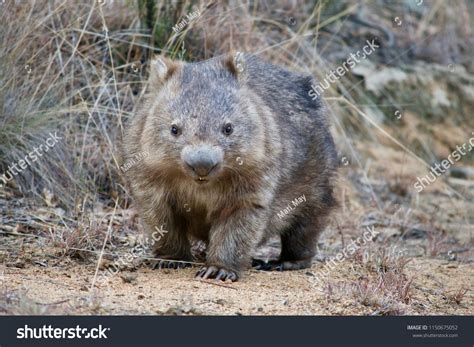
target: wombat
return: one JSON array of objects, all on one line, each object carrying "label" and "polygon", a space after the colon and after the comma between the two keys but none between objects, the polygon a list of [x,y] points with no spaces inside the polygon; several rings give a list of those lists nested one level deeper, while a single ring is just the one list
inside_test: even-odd
[{"label": "wombat", "polygon": [[136,153],[148,153],[142,160],[128,169],[125,173],[146,229],[150,234],[162,228],[161,236],[153,248],[156,258],[171,260],[159,262],[159,267],[181,267],[192,260],[191,241],[200,240],[206,243],[205,265],[197,273],[197,277],[236,281],[252,263],[252,252],[275,234],[281,238],[281,255],[277,261],[265,262],[256,260],[253,266],[266,270],[291,270],[309,267],[315,252],[318,236],[326,225],[329,213],[337,204],[332,194],[337,164],[335,147],[320,98],[312,100],[308,93],[311,89],[312,77],[291,72],[266,62],[254,55],[239,53],[222,55],[202,62],[188,63],[157,57],[151,63],[149,82],[143,103],[127,127],[123,141],[123,159],[136,157]]}]

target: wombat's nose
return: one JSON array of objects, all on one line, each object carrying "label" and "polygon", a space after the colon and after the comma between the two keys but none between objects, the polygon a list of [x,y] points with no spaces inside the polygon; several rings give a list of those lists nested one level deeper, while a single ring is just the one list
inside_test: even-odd
[{"label": "wombat's nose", "polygon": [[200,177],[204,177],[208,175],[213,169],[216,165],[213,161],[205,159],[202,160],[198,159],[198,160],[190,162],[186,162],[187,165]]},{"label": "wombat's nose", "polygon": [[205,177],[209,175],[217,165],[221,162],[223,157],[222,152],[219,148],[208,146],[203,146],[195,148],[190,147],[183,149],[182,158],[185,163],[200,177]]}]

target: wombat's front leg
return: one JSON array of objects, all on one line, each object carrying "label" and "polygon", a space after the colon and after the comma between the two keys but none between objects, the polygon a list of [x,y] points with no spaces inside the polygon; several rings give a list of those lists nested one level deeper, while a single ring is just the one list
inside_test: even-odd
[{"label": "wombat's front leg", "polygon": [[186,235],[186,230],[187,226],[184,219],[176,218],[176,216],[170,216],[166,219],[170,222],[156,226],[151,231],[152,239],[154,240],[153,247],[153,253],[156,258],[161,258],[152,264],[154,268],[182,268],[192,265],[189,263],[192,259],[189,240]]},{"label": "wombat's front leg", "polygon": [[202,267],[196,276],[203,279],[210,278],[221,280],[229,279],[234,282],[240,277],[241,271],[250,265],[251,258],[250,256],[253,249],[257,244],[264,227],[264,214],[261,208],[245,208],[236,210],[228,209],[223,210],[216,222],[211,228],[207,255],[206,260],[206,266]]}]

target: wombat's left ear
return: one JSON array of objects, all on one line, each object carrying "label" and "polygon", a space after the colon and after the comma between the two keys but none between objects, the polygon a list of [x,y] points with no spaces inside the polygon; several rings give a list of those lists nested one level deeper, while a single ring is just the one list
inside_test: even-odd
[{"label": "wombat's left ear", "polygon": [[244,53],[240,52],[232,52],[225,56],[223,62],[224,66],[234,75],[239,79],[240,79],[244,76],[246,68],[247,68]]},{"label": "wombat's left ear", "polygon": [[152,59],[150,66],[150,84],[158,87],[163,85],[180,67],[180,62],[174,61],[162,56],[157,56]]}]

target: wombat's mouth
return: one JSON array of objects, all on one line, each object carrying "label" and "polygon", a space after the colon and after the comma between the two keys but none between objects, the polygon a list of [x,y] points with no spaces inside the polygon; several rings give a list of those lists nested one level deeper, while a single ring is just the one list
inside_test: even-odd
[{"label": "wombat's mouth", "polygon": [[187,177],[193,180],[196,184],[200,185],[204,185],[209,184],[219,177],[222,170],[220,165],[216,164],[216,165],[209,169],[199,171],[194,168],[190,167],[189,165],[183,166],[184,171]]},{"label": "wombat's mouth", "polygon": [[210,181],[206,178],[202,177],[199,177],[195,179],[195,182],[201,185],[201,184],[205,184],[209,182]]}]

